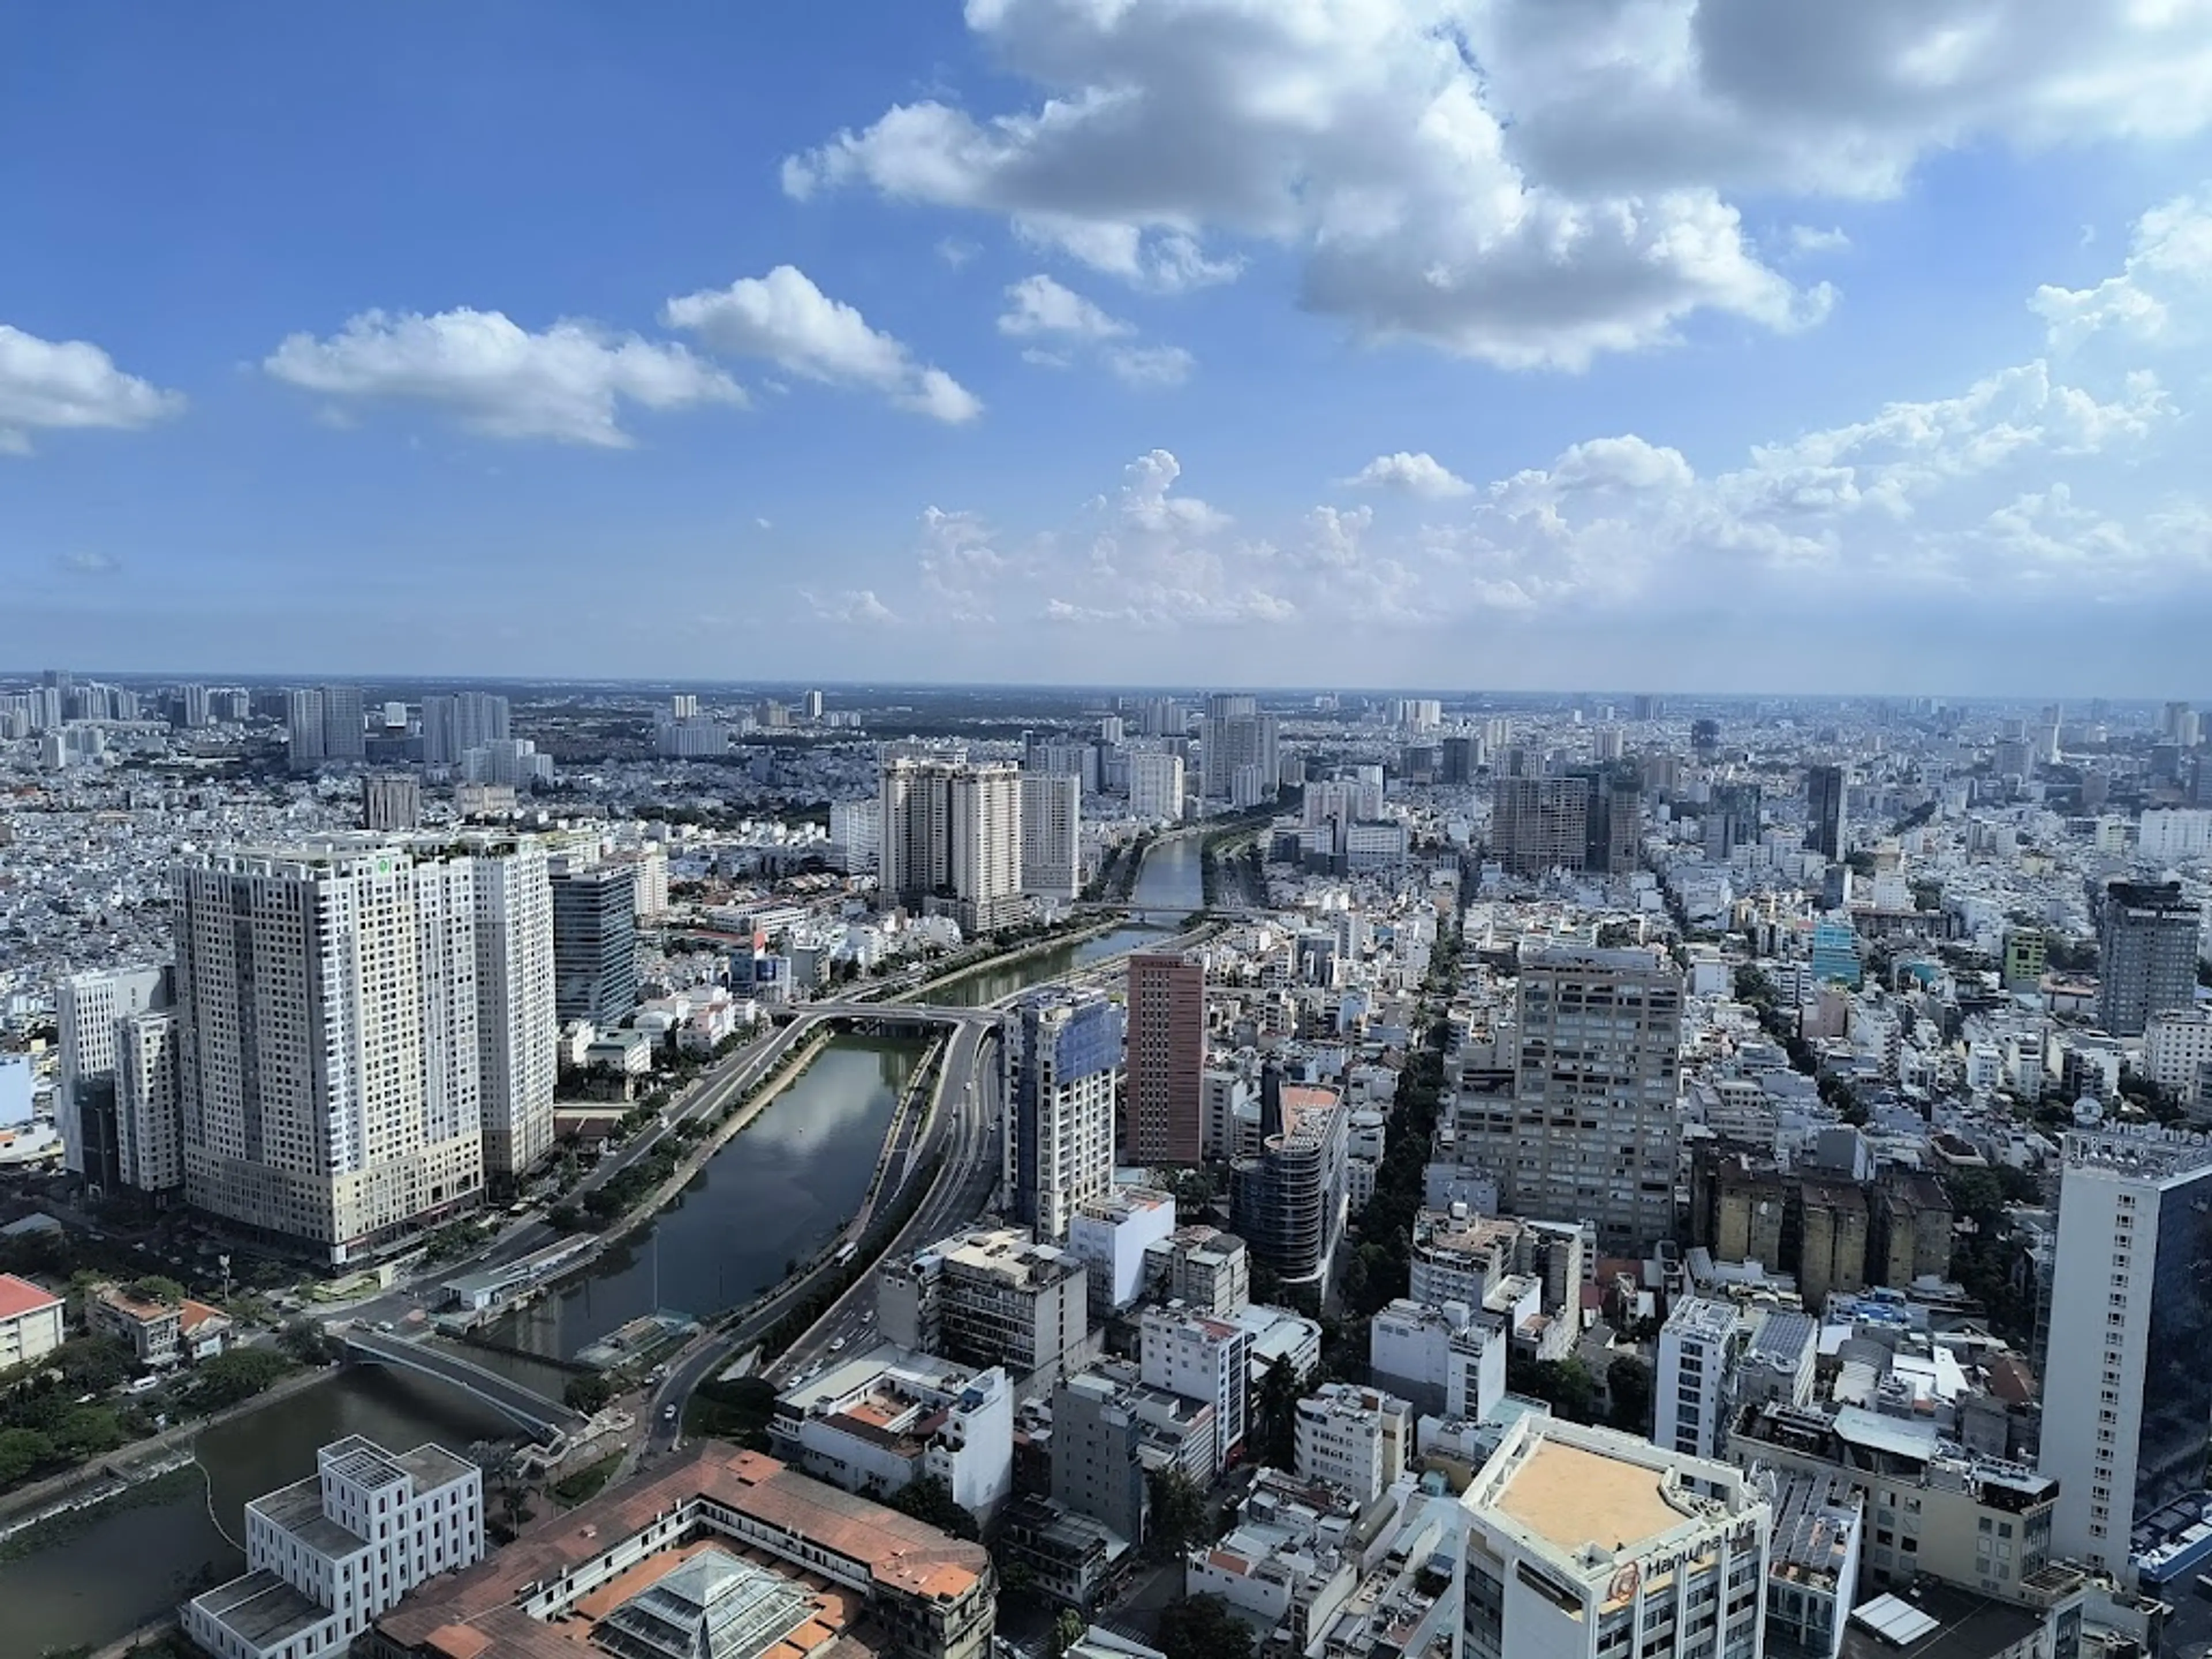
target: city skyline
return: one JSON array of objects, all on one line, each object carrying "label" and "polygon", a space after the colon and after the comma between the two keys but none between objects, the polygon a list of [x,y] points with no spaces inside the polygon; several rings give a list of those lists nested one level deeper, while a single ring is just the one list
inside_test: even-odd
[{"label": "city skyline", "polygon": [[428,36],[319,14],[252,29],[138,9],[125,30],[73,11],[10,16],[0,50],[41,66],[2,109],[20,244],[40,253],[0,273],[0,544],[15,620],[53,657],[168,672],[547,673],[589,651],[607,672],[706,677],[737,659],[781,677],[848,661],[890,680],[1184,679],[1560,687],[1595,665],[1661,691],[1845,693],[1932,680],[1942,694],[2186,695],[2212,520],[2188,440],[2209,367],[2199,317],[2212,271],[2212,50],[2193,9],[2081,5],[2035,26],[1980,29],[1957,3],[1882,22],[1854,9],[1771,19],[1715,0],[1602,9],[1569,38],[1539,4],[995,2],[884,9],[857,35],[826,13],[605,19],[582,6],[484,7]]}]

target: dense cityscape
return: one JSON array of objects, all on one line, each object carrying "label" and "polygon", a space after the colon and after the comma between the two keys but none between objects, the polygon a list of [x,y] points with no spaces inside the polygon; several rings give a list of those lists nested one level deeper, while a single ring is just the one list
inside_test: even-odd
[{"label": "dense cityscape", "polygon": [[0,1596],[23,1653],[164,1650],[244,1659],[806,1654],[927,1659],[1680,1654],[2091,1659],[2195,1651],[2212,1633],[2204,1206],[2212,1191],[2212,748],[2191,703],[738,685],[193,683],[52,671],[0,686]]}]

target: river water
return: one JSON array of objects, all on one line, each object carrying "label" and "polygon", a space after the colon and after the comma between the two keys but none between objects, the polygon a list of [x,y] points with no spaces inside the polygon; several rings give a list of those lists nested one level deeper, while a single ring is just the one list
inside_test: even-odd
[{"label": "river water", "polygon": [[[787,1261],[810,1255],[836,1234],[863,1198],[894,1104],[925,1052],[922,1043],[839,1036],[756,1122],[714,1158],[668,1212],[596,1262],[590,1273],[501,1322],[493,1334],[518,1348],[563,1358],[635,1316],[665,1308],[702,1316],[740,1304],[781,1279]],[[109,1510],[84,1531],[26,1559],[0,1565],[0,1659],[112,1641],[172,1607],[198,1574],[228,1577],[243,1570],[242,1559],[212,1524],[205,1487],[166,1504]],[[348,1369],[320,1384],[201,1435],[198,1448],[224,1529],[241,1538],[246,1500],[313,1474],[319,1446],[354,1432],[401,1449],[430,1440],[457,1449],[510,1432],[505,1419],[441,1383],[369,1369]],[[1195,837],[1163,842],[1149,855],[1134,892],[1133,926],[963,979],[930,995],[933,1000],[976,1006],[1163,938],[1200,902],[1200,851]],[[551,1392],[562,1377],[547,1366],[475,1350],[471,1357]]]}]

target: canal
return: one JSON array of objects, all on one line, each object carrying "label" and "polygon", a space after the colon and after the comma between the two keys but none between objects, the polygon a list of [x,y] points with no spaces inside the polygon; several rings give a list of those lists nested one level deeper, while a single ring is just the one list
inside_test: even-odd
[{"label": "canal", "polygon": [[[787,1262],[810,1255],[832,1238],[862,1200],[894,1105],[926,1052],[923,1043],[839,1036],[760,1118],[715,1156],[663,1215],[596,1261],[588,1273],[495,1326],[492,1334],[523,1351],[564,1358],[632,1318],[664,1308],[702,1316],[742,1303],[782,1279]],[[459,1450],[509,1432],[505,1420],[442,1384],[370,1369],[349,1369],[316,1386],[201,1435],[197,1449],[209,1478],[157,1503],[108,1508],[83,1529],[21,1559],[0,1563],[0,1607],[8,1611],[0,1650],[9,1656],[110,1643],[170,1607],[195,1585],[242,1571],[243,1561],[209,1518],[209,1485],[224,1528],[240,1537],[246,1499],[313,1474],[318,1447],[355,1432],[402,1449],[429,1439]],[[1202,902],[1199,840],[1180,836],[1152,849],[1134,891],[1133,925],[967,977],[930,994],[933,1001],[977,1006],[1164,938]],[[564,1379],[552,1367],[476,1350],[471,1357],[551,1393]]]},{"label": "canal", "polygon": [[[927,1043],[839,1036],[757,1120],[714,1157],[657,1219],[597,1259],[586,1273],[493,1325],[489,1336],[530,1352],[566,1358],[632,1319],[665,1309],[702,1318],[743,1304],[783,1279],[791,1263],[808,1258],[830,1241],[857,1211],[866,1191],[895,1104],[922,1060]],[[517,1377],[541,1388],[544,1378],[532,1371]],[[499,1356],[479,1359],[496,1368]]]},{"label": "canal", "polygon": [[168,1494],[165,1502],[105,1508],[82,1529],[21,1559],[0,1562],[0,1608],[6,1609],[0,1652],[28,1659],[52,1650],[104,1645],[169,1610],[186,1594],[245,1571],[243,1560],[209,1517],[209,1483],[222,1527],[232,1537],[243,1538],[243,1506],[249,1498],[313,1474],[319,1447],[356,1432],[399,1449],[433,1441],[458,1450],[510,1432],[503,1418],[441,1384],[370,1369],[348,1369],[314,1386],[203,1433],[197,1447],[208,1479],[168,1480],[158,1489]]}]

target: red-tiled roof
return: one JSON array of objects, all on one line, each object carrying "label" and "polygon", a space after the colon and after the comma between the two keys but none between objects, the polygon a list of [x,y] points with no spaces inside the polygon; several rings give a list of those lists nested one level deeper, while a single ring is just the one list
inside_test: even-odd
[{"label": "red-tiled roof", "polygon": [[0,1318],[13,1318],[60,1304],[61,1298],[33,1282],[11,1274],[0,1273]]}]

